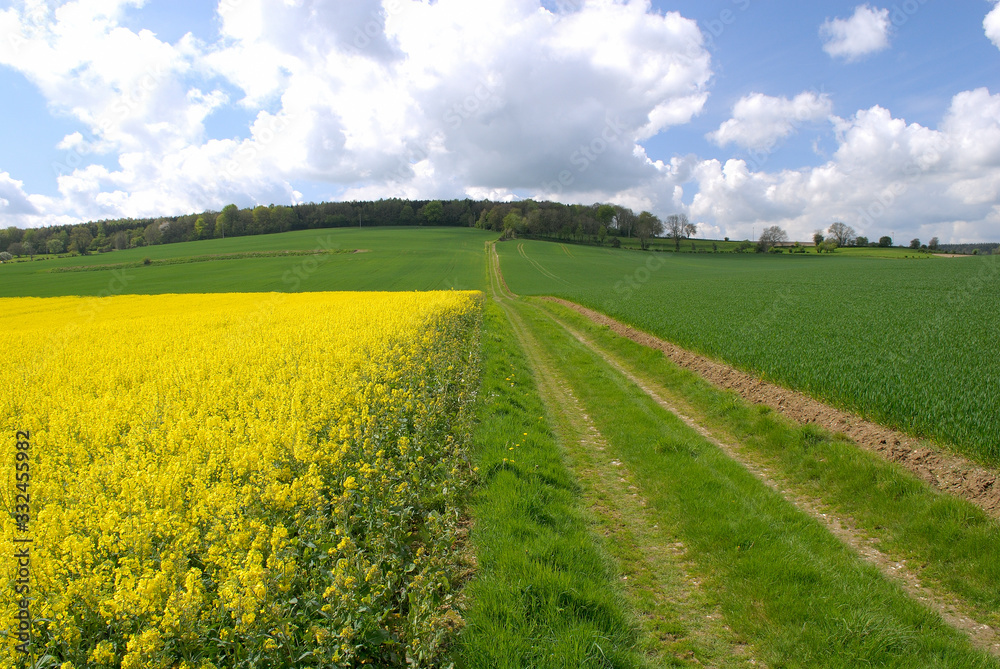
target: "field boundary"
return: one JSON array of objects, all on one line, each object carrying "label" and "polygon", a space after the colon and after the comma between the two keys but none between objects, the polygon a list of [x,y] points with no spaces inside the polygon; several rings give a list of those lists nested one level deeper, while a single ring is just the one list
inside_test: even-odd
[{"label": "field boundary", "polygon": [[639,344],[660,351],[681,367],[694,371],[715,385],[732,390],[751,403],[766,405],[785,416],[802,423],[814,423],[834,433],[842,433],[860,446],[904,467],[919,478],[939,490],[961,498],[981,508],[992,517],[1000,519],[1000,487],[997,483],[997,472],[957,455],[930,448],[924,441],[828,405],[804,394],[773,384],[721,362],[691,352],[665,340],[622,323],[604,314],[564,299],[545,297],[541,299],[565,306],[595,322]]},{"label": "field boundary", "polygon": [[313,249],[308,250],[249,251],[218,254],[207,254],[195,256],[185,256],[173,258],[155,259],[117,263],[105,264],[58,267],[47,270],[48,273],[66,273],[96,271],[104,271],[135,268],[152,265],[170,265],[209,262],[219,260],[233,260],[280,257],[330,255],[361,253],[368,251],[363,249]]}]

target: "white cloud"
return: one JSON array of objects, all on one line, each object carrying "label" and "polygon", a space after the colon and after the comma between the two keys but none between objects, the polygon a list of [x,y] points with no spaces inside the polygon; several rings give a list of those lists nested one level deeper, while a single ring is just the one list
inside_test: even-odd
[{"label": "white cloud", "polygon": [[812,92],[804,92],[791,99],[767,96],[759,93],[754,93],[739,100],[733,108],[731,119],[723,123],[717,131],[708,134],[708,138],[721,147],[733,143],[744,148],[769,151],[782,139],[794,133],[804,124],[827,119],[832,113],[832,102],[826,94],[818,95]]},{"label": "white cloud", "polygon": [[877,106],[836,122],[839,147],[829,162],[817,167],[771,173],[750,171],[743,160],[702,161],[694,171],[699,190],[691,206],[691,217],[705,219],[730,231],[732,236],[750,236],[752,226],[780,224],[796,239],[807,239],[813,230],[839,219],[855,227],[860,233],[874,238],[895,230],[898,236],[938,236],[944,240],[963,241],[995,240],[997,236],[997,202],[1000,197],[1000,94],[992,96],[986,88],[957,94],[937,130],[896,118],[887,110]]},{"label": "white cloud", "polygon": [[6,172],[0,172],[0,217],[32,215],[36,215],[40,213],[30,200],[28,195],[23,189],[23,182],[11,178],[10,174]]},{"label": "white cloud", "polygon": [[983,23],[986,36],[1000,49],[1000,2],[996,7],[986,16]]},{"label": "white cloud", "polygon": [[[219,3],[220,37],[211,45],[187,36],[170,45],[147,31],[122,28],[122,17],[143,0],[75,0],[56,9],[24,0],[20,10],[0,11],[0,25],[18,36],[20,48],[0,52],[0,58],[36,83],[53,107],[72,114],[89,128],[88,133],[70,133],[60,145],[83,156],[85,165],[58,180],[64,209],[82,218],[168,214],[239,203],[294,201],[296,180],[329,183],[334,191],[369,195],[456,196],[474,192],[547,193],[569,199],[580,193],[617,192],[660,177],[659,169],[646,158],[640,142],[671,126],[687,124],[704,106],[712,72],[698,24],[675,13],[657,14],[648,0],[587,0],[573,12],[549,12],[536,0],[423,1],[255,0]],[[205,138],[205,121],[214,111],[236,103],[257,114],[243,136],[219,141]],[[97,151],[118,155],[119,169],[86,165],[86,154]]]},{"label": "white cloud", "polygon": [[873,53],[886,49],[889,45],[889,33],[891,26],[888,9],[875,9],[868,5],[859,5],[852,16],[847,19],[836,18],[827,20],[820,28],[820,35],[824,40],[824,50],[832,57],[855,61]]}]

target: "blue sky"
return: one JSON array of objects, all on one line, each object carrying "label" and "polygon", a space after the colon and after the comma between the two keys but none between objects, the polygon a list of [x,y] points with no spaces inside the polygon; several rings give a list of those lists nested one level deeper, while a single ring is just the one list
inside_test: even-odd
[{"label": "blue sky", "polygon": [[804,3],[781,0],[437,0],[221,0],[217,3],[188,0],[5,0],[0,6],[0,225],[33,226],[112,217],[165,215],[256,204],[381,197],[549,198],[570,202],[610,201],[660,214],[686,212],[703,236],[746,238],[766,225],[779,224],[798,240],[841,219],[869,237],[895,232],[897,241],[938,236],[944,241],[1000,241],[1000,9],[993,0]]}]

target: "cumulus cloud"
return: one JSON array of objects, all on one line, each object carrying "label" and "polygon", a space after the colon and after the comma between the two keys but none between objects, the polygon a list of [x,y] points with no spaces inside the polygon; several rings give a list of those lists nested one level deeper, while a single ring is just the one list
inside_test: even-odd
[{"label": "cumulus cloud", "polygon": [[1000,49],[1000,2],[996,7],[984,18],[984,29],[987,37]]},{"label": "cumulus cloud", "polygon": [[36,215],[40,213],[36,207],[30,200],[28,194],[24,191],[22,182],[11,178],[10,174],[6,172],[0,172],[0,217],[32,215]]},{"label": "cumulus cloud", "polygon": [[859,60],[871,54],[889,48],[889,33],[891,26],[888,9],[876,9],[868,5],[862,5],[857,7],[853,15],[846,19],[836,18],[827,20],[820,28],[820,35],[824,40],[823,49],[833,58],[843,58],[850,62]]},{"label": "cumulus cloud", "polygon": [[[349,184],[363,174],[363,191],[402,194],[428,189],[459,194],[471,188],[537,190],[556,183],[561,191],[576,192],[602,184],[626,186],[650,171],[645,162],[634,157],[636,144],[670,126],[687,123],[705,104],[711,64],[696,24],[673,12],[663,16],[651,13],[649,2],[620,3],[597,0],[586,3],[577,11],[563,14],[545,11],[537,1],[503,0],[386,3],[384,13],[377,12],[378,3],[346,22],[330,16],[330,25],[298,18],[274,19],[274,14],[315,13],[320,6],[338,7],[344,3],[306,2],[294,7],[271,0],[247,0],[231,12],[270,17],[251,28],[230,28],[253,22],[227,16],[223,27],[234,43],[210,57],[254,100],[281,94],[281,112],[296,120],[283,141],[285,154],[298,156],[289,168],[291,176]],[[281,74],[272,69],[260,77],[256,63],[262,60],[280,63]],[[319,51],[311,45],[332,42],[332,50]],[[470,29],[487,24],[490,30]],[[566,171],[573,178],[558,179]]]},{"label": "cumulus cloud", "polygon": [[733,108],[732,118],[723,123],[717,131],[708,134],[708,138],[721,147],[732,144],[748,149],[768,151],[774,148],[778,141],[793,134],[804,124],[827,119],[832,114],[833,104],[826,94],[817,95],[813,92],[804,92],[790,100],[783,97],[772,97],[757,93],[753,93],[739,100]]},{"label": "cumulus cloud", "polygon": [[893,117],[889,111],[877,106],[836,121],[838,148],[830,161],[818,167],[772,173],[751,171],[743,160],[702,161],[694,171],[699,190],[691,206],[691,216],[708,219],[737,234],[749,236],[752,225],[781,224],[793,238],[807,239],[813,230],[839,220],[854,226],[860,233],[875,237],[905,228],[912,234],[964,242],[995,238],[1000,194],[1000,95],[992,95],[986,88],[957,94],[937,130]]},{"label": "cumulus cloud", "polygon": [[[219,39],[205,44],[189,35],[170,45],[146,30],[133,31],[121,26],[124,15],[142,5],[142,0],[75,0],[56,7],[26,0],[0,14],[0,26],[16,37],[0,50],[0,61],[19,70],[39,87],[51,105],[78,118],[89,130],[67,136],[61,145],[80,154],[103,152],[118,156],[119,169],[84,165],[58,179],[66,206],[81,217],[163,214],[225,205],[296,200],[295,180],[328,183],[333,190],[370,196],[460,196],[474,192],[538,194],[568,198],[581,193],[623,191],[662,175],[659,167],[647,159],[640,143],[665,129],[690,122],[706,103],[712,65],[696,23],[674,12],[654,13],[649,0],[587,0],[568,12],[546,10],[540,0],[421,1],[249,0],[219,3]],[[241,137],[213,141],[205,137],[205,120],[217,110],[238,104],[256,116]]]}]

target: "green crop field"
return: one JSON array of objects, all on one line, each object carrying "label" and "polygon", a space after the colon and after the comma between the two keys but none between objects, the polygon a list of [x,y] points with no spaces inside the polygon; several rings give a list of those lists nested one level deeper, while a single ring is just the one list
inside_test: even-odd
[{"label": "green crop field", "polygon": [[[443,653],[441,666],[518,668],[698,666],[884,666],[999,667],[997,555],[1000,536],[995,510],[940,489],[845,437],[742,399],[661,355],[553,302],[512,295],[555,295],[582,303],[662,337],[899,427],[949,442],[991,464],[1000,463],[1000,368],[994,359],[1000,347],[1000,257],[947,259],[882,250],[882,256],[643,252],[539,241],[490,242],[497,234],[472,229],[374,228],[321,230],[157,246],[103,254],[0,265],[0,295],[30,296],[282,291],[480,289],[491,297],[469,322],[479,342],[468,351],[471,410],[446,438],[469,445],[450,466],[468,468],[473,479],[451,521],[458,530],[440,557],[454,567],[447,578],[427,585],[449,608],[421,636]],[[376,634],[355,640],[360,651],[377,655],[391,628],[383,625]],[[431,535],[413,531],[398,549],[425,551]]]},{"label": "green crop field", "polygon": [[871,417],[876,421],[953,444],[965,452],[993,464],[1000,462],[1000,370],[995,353],[1000,349],[1000,257],[913,260],[817,255],[668,254],[606,249],[541,242],[510,242],[497,245],[506,281],[514,292],[526,295],[554,295],[576,301],[679,344]]},{"label": "green crop field", "polygon": [[[483,289],[483,243],[496,235],[465,228],[406,229],[380,228],[357,229],[341,228],[170,244],[85,256],[57,258],[41,256],[33,262],[17,262],[0,265],[0,297],[33,296],[188,293],[201,292],[282,292],[352,290],[392,290]],[[316,256],[290,254],[284,257],[279,253],[316,250],[363,250],[359,253],[326,253]],[[234,254],[264,256],[260,257],[217,258]],[[63,271],[97,266],[110,267],[84,271]],[[147,257],[150,265],[142,264]]]}]

